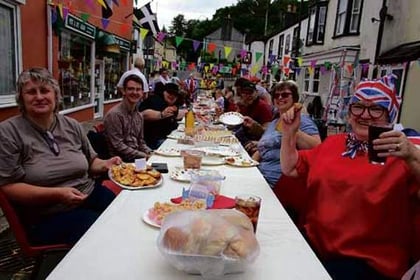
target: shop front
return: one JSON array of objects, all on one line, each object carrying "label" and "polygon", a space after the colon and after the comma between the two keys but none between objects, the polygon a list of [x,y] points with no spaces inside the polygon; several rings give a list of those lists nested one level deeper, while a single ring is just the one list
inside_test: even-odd
[{"label": "shop front", "polygon": [[59,34],[58,78],[62,95],[62,102],[61,113],[74,115],[78,111],[88,110],[93,111],[93,117],[100,118],[114,105],[122,99],[116,87],[119,78],[123,72],[127,70],[130,51],[130,41],[99,29],[95,26],[69,13],[65,21],[64,27]]}]

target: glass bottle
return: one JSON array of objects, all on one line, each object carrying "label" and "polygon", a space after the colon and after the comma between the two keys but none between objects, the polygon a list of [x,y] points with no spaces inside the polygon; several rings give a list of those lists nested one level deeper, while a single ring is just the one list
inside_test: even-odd
[{"label": "glass bottle", "polygon": [[195,118],[192,106],[189,106],[188,111],[185,116],[185,134],[188,136],[193,136],[194,134],[195,122]]}]

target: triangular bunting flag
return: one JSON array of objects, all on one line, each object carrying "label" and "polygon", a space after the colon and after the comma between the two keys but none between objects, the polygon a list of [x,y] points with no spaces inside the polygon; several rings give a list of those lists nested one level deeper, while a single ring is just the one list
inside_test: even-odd
[{"label": "triangular bunting flag", "polygon": [[90,9],[94,10],[95,8],[95,4],[94,6],[93,0],[86,0],[86,2]]},{"label": "triangular bunting flag", "polygon": [[254,61],[258,62],[262,56],[264,54],[261,52],[256,52],[255,55],[256,60]]},{"label": "triangular bunting flag", "polygon": [[54,24],[57,20],[58,18],[56,9],[52,9],[51,12],[51,23]]},{"label": "triangular bunting flag", "polygon": [[89,20],[90,16],[90,14],[86,13],[81,13],[80,16],[83,22],[87,22]]},{"label": "triangular bunting flag", "polygon": [[119,4],[118,0],[112,0],[112,2],[113,2],[117,5],[115,6],[119,6]]},{"label": "triangular bunting flag", "polygon": [[247,55],[247,51],[243,49],[241,50],[240,51],[240,55],[241,59],[245,57]]},{"label": "triangular bunting flag", "polygon": [[127,6],[128,4],[128,0],[121,0],[122,5]]},{"label": "triangular bunting flag", "polygon": [[298,65],[300,68],[303,62],[303,58],[302,57],[298,57],[297,60]]},{"label": "triangular bunting flag", "polygon": [[144,40],[149,30],[144,28],[140,28],[140,36],[142,40]]},{"label": "triangular bunting flag", "polygon": [[288,67],[291,57],[289,55],[285,55],[283,58],[283,65],[284,67]]},{"label": "triangular bunting flag", "polygon": [[195,69],[195,63],[193,62],[188,65],[188,69],[191,71]]},{"label": "triangular bunting flag", "polygon": [[297,76],[298,75],[299,77],[301,70],[301,69],[299,66],[298,68],[294,68],[296,69],[294,70]]},{"label": "triangular bunting flag", "polygon": [[350,63],[345,66],[347,66],[347,70],[350,76],[353,74],[353,65]]},{"label": "triangular bunting flag", "polygon": [[162,42],[166,36],[166,33],[162,32],[158,32],[157,35],[157,40],[160,42]]},{"label": "triangular bunting flag", "polygon": [[183,37],[177,36],[175,38],[176,43],[176,47],[180,47],[179,46],[182,42],[184,39]]},{"label": "triangular bunting flag", "polygon": [[232,50],[232,47],[226,46],[224,46],[225,56],[225,57],[227,60]]},{"label": "triangular bunting flag", "polygon": [[310,76],[313,76],[314,70],[315,69],[311,66],[309,67],[308,68],[308,72]]},{"label": "triangular bunting flag", "polygon": [[65,21],[68,15],[69,11],[70,10],[66,7],[63,7],[63,20]]},{"label": "triangular bunting flag", "polygon": [[60,4],[58,4],[59,13],[61,18],[64,18],[63,13],[63,6],[60,2]]},{"label": "triangular bunting flag", "polygon": [[271,69],[271,71],[274,77],[275,75],[276,77],[278,70],[279,70],[278,65],[274,65]]},{"label": "triangular bunting flag", "polygon": [[311,67],[314,68],[316,66],[317,60],[315,59],[313,60],[311,60],[310,63]]},{"label": "triangular bunting flag", "polygon": [[106,4],[105,4],[104,0],[97,0],[98,3],[105,8],[106,8]]},{"label": "triangular bunting flag", "polygon": [[256,64],[254,65],[253,65],[251,69],[251,73],[252,75],[256,75],[257,71],[258,71],[258,67],[260,67]]},{"label": "triangular bunting flag", "polygon": [[209,43],[207,47],[207,49],[209,53],[213,53],[214,52],[216,48],[216,44],[214,43]]},{"label": "triangular bunting flag", "polygon": [[267,66],[263,66],[262,68],[262,72],[264,75],[268,74],[268,70]]},{"label": "triangular bunting flag", "polygon": [[110,21],[109,19],[102,18],[101,20],[103,29],[107,29],[108,26]]},{"label": "triangular bunting flag", "polygon": [[193,40],[193,48],[195,52],[196,52],[199,46],[200,46],[200,42],[196,40]]},{"label": "triangular bunting flag", "polygon": [[205,68],[204,69],[205,73],[208,73],[209,71],[209,66],[207,65],[203,67]]},{"label": "triangular bunting flag", "polygon": [[290,68],[286,67],[284,68],[283,69],[285,76],[287,76],[288,77],[290,72]]},{"label": "triangular bunting flag", "polygon": [[127,23],[123,23],[120,27],[120,29],[121,33],[125,33],[129,32],[130,28],[130,25]]}]

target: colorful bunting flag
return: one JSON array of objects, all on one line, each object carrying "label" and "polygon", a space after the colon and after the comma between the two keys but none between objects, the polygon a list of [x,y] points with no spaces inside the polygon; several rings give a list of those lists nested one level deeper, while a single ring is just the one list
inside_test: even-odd
[{"label": "colorful bunting flag", "polygon": [[311,67],[314,68],[316,67],[317,60],[315,59],[313,60],[311,60],[310,63]]},{"label": "colorful bunting flag", "polygon": [[200,41],[194,40],[193,41],[193,48],[195,52],[196,52],[198,48],[200,45]]},{"label": "colorful bunting flag", "polygon": [[283,58],[283,67],[288,67],[289,65],[289,64],[291,57],[289,55],[285,55]]},{"label": "colorful bunting flag", "polygon": [[216,48],[216,44],[214,43],[209,43],[207,47],[207,49],[209,53],[213,53],[214,52]]},{"label": "colorful bunting flag", "polygon": [[180,36],[176,36],[175,39],[176,43],[176,47],[180,47],[179,46],[182,42],[184,39],[184,38]]},{"label": "colorful bunting flag", "polygon": [[298,57],[297,60],[299,68],[300,66],[301,68],[301,66],[303,62],[303,58],[302,57]]},{"label": "colorful bunting flag", "polygon": [[81,13],[80,16],[83,22],[87,22],[89,20],[90,14],[86,13]]},{"label": "colorful bunting flag", "polygon": [[232,50],[232,47],[226,46],[224,46],[225,56],[225,57],[227,60]]},{"label": "colorful bunting flag", "polygon": [[63,7],[62,12],[63,10],[63,20],[65,21],[68,15],[69,11],[70,10],[66,7]]},{"label": "colorful bunting flag", "polygon": [[127,23],[123,23],[120,28],[121,33],[124,33],[122,34],[129,32],[130,28],[130,25]]},{"label": "colorful bunting flag", "polygon": [[149,30],[144,28],[140,28],[140,36],[142,40],[144,40]]},{"label": "colorful bunting flag", "polygon": [[106,4],[105,4],[104,0],[97,0],[97,1],[102,7],[106,8]]},{"label": "colorful bunting flag", "polygon": [[241,49],[240,52],[240,58],[243,59],[247,54],[247,50]]},{"label": "colorful bunting flag", "polygon": [[162,32],[158,32],[157,35],[157,40],[160,42],[162,42],[166,36],[166,33]]},{"label": "colorful bunting flag", "polygon": [[157,18],[156,14],[152,12],[150,5],[151,2],[150,2],[138,9],[136,8],[133,9],[133,13],[139,21],[140,25],[144,28],[151,30],[154,36],[156,36],[159,31],[159,27],[157,22]]},{"label": "colorful bunting flag", "polygon": [[264,54],[261,52],[255,52],[255,54],[256,60],[254,61],[258,62],[262,56]]},{"label": "colorful bunting flag", "polygon": [[101,21],[103,29],[105,29],[106,30],[109,24],[110,20],[108,19],[103,18],[102,20],[101,18]]}]

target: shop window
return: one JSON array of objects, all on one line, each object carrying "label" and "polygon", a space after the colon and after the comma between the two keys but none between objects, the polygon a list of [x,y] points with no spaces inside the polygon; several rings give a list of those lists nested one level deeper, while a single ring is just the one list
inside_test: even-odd
[{"label": "shop window", "polygon": [[5,1],[0,0],[0,18],[3,24],[0,24],[0,52],[2,55],[2,60],[0,64],[0,104],[15,104],[15,85],[18,73],[19,51],[18,51],[20,39],[18,36],[18,19],[17,6]]},{"label": "shop window", "polygon": [[124,56],[118,56],[109,58],[107,57],[104,58],[105,64],[105,76],[104,83],[105,81],[104,95],[104,99],[107,100],[122,98],[121,92],[117,91],[117,84],[124,71],[125,60],[126,60]]},{"label": "shop window", "polygon": [[361,17],[362,10],[363,4],[363,0],[339,0],[337,8],[335,28],[334,36],[350,35],[356,35],[359,33]]},{"label": "shop window", "polygon": [[327,3],[323,2],[320,2],[310,8],[310,13],[308,27],[306,42],[307,45],[319,44],[323,44],[324,40],[325,27],[326,23],[327,9]]},{"label": "shop window", "polygon": [[66,32],[62,32],[60,38],[60,57],[58,62],[60,75],[59,80],[63,101],[61,109],[68,109],[91,103],[90,81],[91,69],[90,65],[91,59],[91,41],[80,36]]}]

